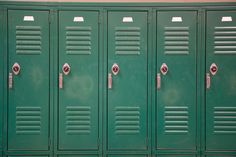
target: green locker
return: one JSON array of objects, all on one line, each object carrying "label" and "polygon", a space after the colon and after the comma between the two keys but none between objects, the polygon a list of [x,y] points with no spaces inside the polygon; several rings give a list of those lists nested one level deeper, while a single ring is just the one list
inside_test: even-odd
[{"label": "green locker", "polygon": [[21,155],[17,156],[7,156],[10,157],[48,157],[48,156],[34,155]]},{"label": "green locker", "polygon": [[235,101],[236,95],[236,73],[235,69],[236,65],[236,22],[236,11],[207,11],[206,28],[206,93],[206,150],[227,150],[236,151],[236,105]]},{"label": "green locker", "polygon": [[156,121],[156,137],[157,149],[196,149],[196,82],[196,52],[197,30],[197,12],[193,11],[161,11],[157,13],[157,36],[156,34],[157,42],[157,82]]},{"label": "green locker", "polygon": [[137,155],[109,155],[106,157],[147,157],[147,155],[139,155],[135,154]]},{"label": "green locker", "polygon": [[0,47],[2,47],[2,49],[0,49],[0,64],[1,62],[0,67],[0,157],[2,153],[2,148],[3,132],[2,128],[3,130],[3,101],[4,85],[3,81],[4,79],[4,71],[3,73],[4,67],[4,55],[3,51],[4,43],[3,45],[4,36],[3,25],[4,27],[3,20],[4,22],[3,17],[3,12],[4,11],[0,10],[0,44],[1,42]]},{"label": "green locker", "polygon": [[49,91],[49,32],[48,11],[35,11],[13,10],[8,10],[8,70],[9,74],[8,79],[8,142],[8,150],[48,150],[49,126],[49,102],[50,98]]},{"label": "green locker", "polygon": [[137,149],[140,150],[145,150],[147,146],[147,129],[149,124],[147,124],[147,50],[147,12],[110,11],[108,14],[108,65],[108,85],[107,124],[107,131],[108,149],[131,150]]},{"label": "green locker", "polygon": [[236,155],[206,155],[206,157],[235,157]]},{"label": "green locker", "polygon": [[60,155],[57,157],[98,157],[98,155]]},{"label": "green locker", "polygon": [[98,73],[99,69],[98,60],[99,53],[98,48],[98,40],[99,36],[98,31],[98,12],[94,11],[60,11],[59,14],[59,83],[59,106],[58,104],[59,112],[58,117],[59,121],[58,125],[59,141],[59,149],[64,150],[93,150],[98,149],[99,118],[98,114],[99,110],[98,97],[98,82],[99,84]]},{"label": "green locker", "polygon": [[181,155],[177,154],[179,155],[156,155],[156,157],[198,157],[195,155]]}]

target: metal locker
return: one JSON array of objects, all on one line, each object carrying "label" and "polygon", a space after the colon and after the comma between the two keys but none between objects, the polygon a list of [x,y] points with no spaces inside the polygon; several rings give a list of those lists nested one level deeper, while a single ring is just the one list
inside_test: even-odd
[{"label": "metal locker", "polygon": [[4,101],[3,103],[4,85],[3,81],[4,79],[4,71],[3,73],[4,67],[4,55],[3,50],[4,52],[3,48],[4,46],[3,41],[5,36],[3,35],[5,35],[3,29],[3,25],[4,21],[3,16],[3,12],[4,11],[0,10],[0,48],[1,46],[0,53],[0,157],[2,154],[3,145],[2,147],[3,133],[3,107]]},{"label": "metal locker", "polygon": [[94,11],[60,11],[59,14],[59,83],[59,101],[58,105],[59,111],[58,117],[59,121],[58,125],[59,141],[59,149],[64,150],[94,150],[98,149],[99,117],[98,90],[99,76],[98,71],[99,66],[98,61],[99,52],[98,45],[98,12]]},{"label": "metal locker", "polygon": [[58,157],[98,157],[98,155],[58,155]]},{"label": "metal locker", "polygon": [[206,150],[227,150],[236,151],[236,102],[236,73],[235,69],[236,65],[236,22],[236,11],[207,11],[206,28],[206,93]]},{"label": "metal locker", "polygon": [[8,133],[7,139],[8,141],[8,150],[48,150],[49,124],[49,80],[49,32],[48,11],[35,11],[13,10],[8,10],[8,70],[9,74],[8,79]]},{"label": "metal locker", "polygon": [[221,154],[213,155],[207,155],[204,157],[235,157],[235,155],[223,155],[220,153]]},{"label": "metal locker", "polygon": [[157,42],[157,66],[156,68],[157,72],[156,81],[157,95],[156,100],[156,124],[155,128],[157,149],[195,149],[196,147],[196,95],[196,52],[197,30],[197,12],[193,11],[159,11],[157,14],[157,32],[156,36]]},{"label": "metal locker", "polygon": [[184,154],[182,155],[178,154],[174,154],[176,155],[156,155],[156,157],[197,157],[197,155],[188,155]]},{"label": "metal locker", "polygon": [[16,156],[6,156],[9,157],[49,157],[49,156],[35,155],[26,155],[28,156],[24,155],[18,155]]},{"label": "metal locker", "polygon": [[140,155],[134,154],[136,155],[109,155],[106,157],[147,157],[147,155]]},{"label": "metal locker", "polygon": [[147,145],[147,130],[148,126],[147,121],[147,49],[147,12],[110,11],[108,14],[108,65],[108,92],[107,115],[107,129],[108,149],[131,150],[137,149],[142,150],[146,149]]}]

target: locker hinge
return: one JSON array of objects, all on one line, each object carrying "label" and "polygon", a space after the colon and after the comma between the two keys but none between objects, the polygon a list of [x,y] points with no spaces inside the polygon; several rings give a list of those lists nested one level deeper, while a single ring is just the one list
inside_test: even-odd
[{"label": "locker hinge", "polygon": [[150,24],[152,20],[152,18],[149,14],[148,19],[148,24]]},{"label": "locker hinge", "polygon": [[48,143],[49,151],[51,149],[51,145],[52,143],[50,138],[48,141]]},{"label": "locker hinge", "polygon": [[99,17],[98,22],[100,25],[102,23],[103,17],[101,14],[102,13],[99,13]]},{"label": "locker hinge", "polygon": [[51,13],[48,17],[48,21],[50,25],[51,22],[51,15],[52,17]]},{"label": "locker hinge", "polygon": [[98,137],[97,141],[98,149],[100,149],[100,139]]},{"label": "locker hinge", "polygon": [[56,12],[55,10],[51,10],[49,16],[48,15],[48,20],[49,24],[52,22],[54,15]]},{"label": "locker hinge", "polygon": [[146,145],[148,148],[148,138],[146,138]]}]

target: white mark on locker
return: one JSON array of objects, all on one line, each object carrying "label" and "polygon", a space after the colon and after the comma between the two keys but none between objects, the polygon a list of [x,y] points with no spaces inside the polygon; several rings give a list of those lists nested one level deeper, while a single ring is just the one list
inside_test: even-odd
[{"label": "white mark on locker", "polygon": [[123,17],[123,20],[121,21],[126,22],[133,22],[133,18],[131,17]]},{"label": "white mark on locker", "polygon": [[74,17],[74,20],[72,21],[77,22],[84,22],[84,17],[80,17],[82,16],[78,17]]},{"label": "white mark on locker", "polygon": [[172,22],[182,22],[182,17],[172,17]]},{"label": "white mark on locker", "polygon": [[230,16],[225,16],[221,18],[221,21],[224,22],[232,22],[232,17]]},{"label": "white mark on locker", "polygon": [[34,17],[32,16],[24,16],[24,19],[22,20],[27,21],[34,21]]}]

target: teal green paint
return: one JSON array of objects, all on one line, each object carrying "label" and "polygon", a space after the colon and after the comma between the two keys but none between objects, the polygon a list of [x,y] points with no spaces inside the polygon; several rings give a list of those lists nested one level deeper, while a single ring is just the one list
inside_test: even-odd
[{"label": "teal green paint", "polygon": [[198,157],[195,155],[158,155],[155,157]]},{"label": "teal green paint", "polygon": [[99,157],[96,155],[60,155],[57,157]]},{"label": "teal green paint", "polygon": [[[33,156],[26,156],[29,157],[49,157],[47,156],[42,156],[37,155]],[[10,157],[22,157],[20,156],[7,156]]]},{"label": "teal green paint", "polygon": [[[157,89],[157,98],[156,123],[155,121],[156,129],[156,137],[157,149],[196,149],[196,100],[197,102],[196,93],[196,43],[197,39],[196,36],[197,12],[189,11],[159,11],[157,14],[157,65],[157,73],[161,74],[161,85],[160,89]],[[168,67],[168,71],[166,75],[160,73],[160,68],[164,62]],[[177,20],[181,20],[183,21],[172,22],[174,16]]]},{"label": "teal green paint", "polygon": [[109,155],[106,157],[147,157],[147,155]]},{"label": "teal green paint", "polygon": [[49,37],[50,43],[50,72],[51,70],[49,77],[50,75],[50,82],[52,82],[50,85],[50,94],[52,97],[50,100],[50,109],[50,119],[49,123],[50,123],[49,147],[49,156],[53,156],[54,152],[54,149],[58,148],[54,146],[55,141],[53,140],[55,139],[57,135],[56,132],[54,135],[54,131],[55,131],[57,126],[55,125],[57,124],[55,118],[54,120],[54,116],[56,116],[56,109],[53,108],[56,106],[56,98],[58,98],[54,95],[57,94],[55,87],[57,86],[57,77],[58,75],[57,70],[58,66],[58,61],[55,56],[57,56],[58,52],[58,50],[57,52],[58,46],[57,35],[53,35],[56,34],[58,34],[58,15],[56,10],[52,9],[51,9],[49,13],[50,30],[50,39]]},{"label": "teal green paint", "polygon": [[[111,71],[113,64],[117,63],[121,71],[116,75],[112,74],[112,88],[108,90],[108,99],[107,105],[108,116],[107,127],[108,131],[107,135],[108,141],[108,150],[145,150],[147,146],[147,126],[150,124],[147,124],[147,12],[122,12],[112,11],[108,13],[108,63],[107,67],[108,75]],[[122,22],[127,20],[132,22]],[[134,19],[130,19],[131,16]]]},{"label": "teal green paint", "polygon": [[[99,54],[98,43],[98,12],[79,11],[75,12],[65,11],[61,11],[59,15],[59,72],[62,73],[62,68],[65,63],[68,63],[71,68],[71,72],[67,75],[63,75],[63,88],[59,90],[59,111],[58,120],[59,128],[58,126],[59,138],[59,150],[78,150],[82,149],[93,150],[98,150],[99,117],[98,108],[99,110],[98,98],[98,67],[98,58]],[[73,21],[77,19],[82,21]]]},{"label": "teal green paint", "polygon": [[[50,107],[50,120],[48,120],[50,131],[50,142],[48,142],[51,146],[49,151],[17,150],[7,150],[7,137],[8,129],[6,125],[7,121],[7,93],[5,91],[3,101],[4,109],[4,142],[3,146],[4,150],[4,157],[8,155],[13,156],[40,156],[47,154],[46,156],[57,156],[63,154],[62,156],[91,156],[91,154],[102,156],[108,156],[108,154],[117,154],[116,156],[139,156],[136,154],[148,154],[148,156],[155,156],[155,154],[167,154],[164,156],[192,156],[190,154],[201,154],[209,156],[235,156],[235,151],[228,150],[223,152],[224,148],[220,146],[216,148],[211,147],[212,141],[217,141],[218,137],[214,139],[212,132],[204,129],[212,130],[212,106],[207,103],[205,108],[205,89],[204,85],[205,81],[205,71],[209,72],[209,64],[205,66],[205,44],[209,44],[208,39],[205,43],[205,29],[209,27],[205,27],[205,11],[212,10],[231,11],[236,9],[235,3],[203,3],[199,4],[189,3],[182,4],[152,3],[144,3],[140,4],[128,3],[90,3],[41,3],[1,2],[1,6],[4,10],[3,25],[2,50],[5,58],[3,62],[5,67],[7,67],[7,55],[9,51],[6,49],[7,43],[7,14],[6,10],[7,6],[11,10],[17,9],[26,10],[31,10],[40,9],[51,13],[49,20],[50,22],[50,66],[50,75],[49,77],[51,82],[50,87],[50,103],[55,105]],[[153,109],[147,112],[148,116],[152,114],[152,124],[147,120],[148,127],[152,127],[152,137],[147,133],[149,149],[136,149],[123,151],[125,149],[109,150],[106,136],[110,126],[106,121],[110,119],[107,115],[109,114],[107,102],[107,71],[110,72],[111,65],[107,66],[107,55],[110,51],[106,52],[109,45],[106,41],[109,41],[107,34],[107,10],[135,12],[138,11],[145,12],[149,10],[153,10],[153,15],[149,21],[151,24],[148,30],[148,55],[151,59],[147,61],[147,66],[150,73],[146,74],[151,77],[152,85],[148,84],[147,99],[152,98],[152,102],[147,106]],[[160,62],[154,63],[159,59],[155,55],[160,53],[156,49],[156,19],[156,10],[165,12],[170,11],[191,11],[195,12],[200,11],[199,14],[201,17],[198,23],[201,23],[197,31],[197,50],[198,59],[196,62],[197,77],[196,82],[198,82],[197,89],[197,104],[196,108],[203,107],[196,111],[198,116],[196,120],[199,124],[196,130],[201,129],[201,133],[195,134],[199,141],[196,141],[196,150],[183,148],[177,149],[157,149],[158,138],[155,138],[157,133],[155,126],[160,123],[156,123],[155,110],[156,104],[155,100],[156,94],[156,73],[160,67],[156,66]],[[99,78],[98,82],[99,92],[99,120],[99,133],[100,137],[98,140],[100,145],[99,149],[93,150],[83,148],[70,150],[60,150],[58,146],[60,136],[59,136],[57,127],[61,124],[58,117],[60,117],[59,113],[58,90],[58,75],[61,70],[61,65],[58,64],[59,50],[62,51],[59,39],[58,22],[58,14],[59,10],[79,11],[87,11],[88,9],[93,12],[99,12],[100,19],[99,22],[99,42],[98,46],[99,52],[98,60],[99,64]],[[8,90],[7,85],[7,80],[8,73],[6,68],[4,68],[4,91]],[[214,90],[210,92],[206,91],[209,96],[213,97],[215,91],[214,86],[215,82],[218,75],[212,79],[212,86]],[[226,58],[226,55],[217,55],[208,57],[212,59],[216,56],[219,58]],[[206,118],[208,123],[205,124],[205,111],[209,112]],[[209,147],[205,151],[205,138]],[[85,141],[77,140],[77,143],[82,144]],[[11,69],[12,63],[9,63],[8,71]],[[234,67],[234,63],[228,66],[227,60],[227,67]],[[235,135],[231,135],[230,139],[234,139]],[[82,155],[68,155],[70,154],[84,154]],[[228,141],[232,143],[230,140],[223,140],[223,142]],[[210,39],[210,36],[207,32],[206,34]],[[198,144],[201,139],[201,145]],[[217,93],[221,93],[218,89]],[[172,141],[170,145],[174,145]],[[8,46],[11,48],[15,46]],[[228,101],[226,99],[221,101]],[[151,154],[150,149],[153,150]],[[43,18],[46,20],[49,18]],[[9,45],[12,45],[12,41]],[[12,110],[10,113],[14,113]],[[190,125],[196,125],[192,123]],[[227,55],[231,57],[232,55]],[[0,73],[1,75],[1,66]],[[200,134],[201,138],[199,139]]]},{"label": "teal green paint", "polygon": [[[228,48],[236,44],[230,44],[230,42],[235,42],[235,36],[229,34],[229,32],[234,32],[236,29],[235,24],[236,26],[236,11],[207,11],[206,36],[206,73],[209,73],[211,64],[214,63],[218,66],[218,71],[215,76],[211,75],[211,88],[206,90],[206,150],[221,150],[236,151],[236,146],[235,139],[236,141],[235,117],[236,106],[235,102],[236,92],[236,74],[235,70],[236,64],[235,48]],[[232,22],[222,22],[222,17],[229,17],[230,15],[232,18]],[[220,43],[224,41],[224,44]]]},{"label": "teal green paint", "polygon": [[[9,89],[8,110],[8,150],[48,150],[49,116],[49,66],[49,27],[48,18],[48,12],[44,11],[15,11],[12,10],[8,12],[9,28],[8,32],[9,40],[8,46],[9,52],[9,60],[8,71],[12,73],[12,67],[15,62],[19,63],[21,67],[19,75],[13,75],[13,88]],[[31,45],[33,51],[27,51],[24,45],[25,38],[30,38],[27,33],[27,29],[39,40],[36,42],[41,42],[41,47],[40,49],[36,46]],[[34,23],[27,21],[23,21],[24,16],[34,16]],[[35,51],[37,49],[42,52],[38,54],[22,54],[24,48],[24,53],[28,52],[31,53],[39,53]],[[31,40],[27,40],[27,44],[37,40],[33,39]]]},{"label": "teal green paint", "polygon": [[0,156],[2,153],[3,147],[2,143],[3,145],[3,94],[4,90],[3,86],[4,72],[3,73],[4,68],[3,53],[4,55],[3,46],[3,38],[4,40],[3,36],[4,32],[3,34],[3,24],[4,26],[3,21],[4,21],[3,16],[3,10],[0,10],[0,38],[1,44],[0,44],[2,48],[0,50],[0,76],[1,74],[0,79],[0,111],[1,109],[0,114]]}]

